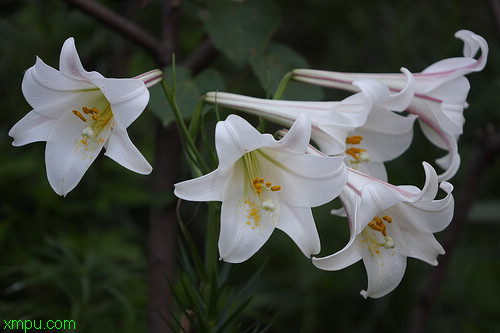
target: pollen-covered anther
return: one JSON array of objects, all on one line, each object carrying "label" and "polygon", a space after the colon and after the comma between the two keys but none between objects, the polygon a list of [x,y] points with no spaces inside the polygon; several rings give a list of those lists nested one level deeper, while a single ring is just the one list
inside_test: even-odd
[{"label": "pollen-covered anther", "polygon": [[387,236],[386,226],[382,220],[381,218],[376,216],[373,219],[368,225],[373,230],[381,232],[384,237]]},{"label": "pollen-covered anther", "polygon": [[85,117],[78,111],[77,110],[73,110],[72,113],[74,114],[84,122],[86,122],[87,121]]},{"label": "pollen-covered anther", "polygon": [[[274,185],[270,182],[265,182],[264,178],[254,177],[252,183],[252,185],[255,190],[258,194],[262,193],[263,190],[270,190],[274,192],[277,191],[281,190],[281,186],[279,185]],[[264,185],[265,187],[262,186]]]},{"label": "pollen-covered anther", "polygon": [[364,159],[366,158],[365,154],[362,153],[366,153],[366,149],[359,148],[355,147],[351,147],[351,148],[346,149],[345,153],[351,156],[357,160]]},{"label": "pollen-covered anther", "polygon": [[363,139],[363,137],[361,136],[350,136],[346,138],[346,143],[349,144],[360,144]]}]

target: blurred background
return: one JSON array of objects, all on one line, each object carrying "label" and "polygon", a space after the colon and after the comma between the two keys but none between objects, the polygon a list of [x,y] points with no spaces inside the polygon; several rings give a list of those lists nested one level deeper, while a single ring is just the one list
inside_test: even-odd
[{"label": "blurred background", "polygon": [[[57,196],[50,187],[45,174],[43,142],[13,148],[8,130],[31,109],[20,92],[23,72],[34,64],[36,55],[57,69],[60,49],[65,39],[73,35],[85,69],[98,71],[106,77],[130,77],[158,67],[159,56],[74,6],[73,1],[1,0],[0,5],[0,91],[3,109],[0,113],[0,319],[74,319],[79,332],[139,332],[147,330],[148,272],[148,230],[152,212],[159,207],[176,205],[171,189],[160,193],[153,191],[156,169],[147,177],[130,172],[103,155],[97,159],[76,188],[65,198]],[[464,133],[458,142],[463,164],[453,180],[455,197],[474,190],[466,187],[467,170],[479,162],[473,156],[480,133],[497,128],[500,120],[500,64],[499,57],[500,1],[436,1],[326,0],[224,1],[182,0],[178,3],[176,61],[181,64],[209,37],[216,51],[204,53],[205,60],[196,70],[177,68],[179,104],[187,120],[193,111],[199,96],[208,90],[231,91],[258,97],[268,97],[286,72],[297,67],[356,72],[397,72],[403,66],[416,73],[440,59],[462,56],[462,42],[453,36],[457,30],[468,29],[484,37],[489,43],[490,51],[486,69],[468,76],[471,85],[465,117]],[[254,287],[255,296],[241,318],[242,328],[258,321],[272,332],[407,332],[415,324],[414,319],[432,275],[440,268],[409,258],[406,274],[398,288],[384,298],[364,300],[358,293],[367,286],[365,269],[361,262],[338,272],[325,272],[314,268],[286,235],[277,230],[263,248],[247,262],[231,266],[230,284],[236,289],[265,262],[265,267]],[[449,252],[442,283],[435,286],[423,325],[426,332],[500,332],[500,160],[494,160],[478,177],[477,194],[462,226],[456,231],[448,229],[436,236],[445,245],[447,239],[457,237]],[[168,126],[173,119],[160,88],[151,89],[151,104],[128,131],[132,141],[155,167],[158,123]],[[422,160],[433,161],[444,154],[427,142],[416,124],[414,144],[403,156],[387,164],[390,183],[423,186]],[[128,19],[155,38],[162,39],[162,0],[95,0],[101,5]],[[323,243],[322,256],[341,249],[348,239],[348,226],[329,215],[330,209],[338,207],[338,202],[313,210]],[[292,83],[284,98],[339,101],[345,93]],[[199,214],[188,225],[201,249],[205,230],[203,214]],[[174,176],[177,182],[190,177],[183,163]],[[208,119],[206,126],[209,138],[213,133],[214,120]]]}]

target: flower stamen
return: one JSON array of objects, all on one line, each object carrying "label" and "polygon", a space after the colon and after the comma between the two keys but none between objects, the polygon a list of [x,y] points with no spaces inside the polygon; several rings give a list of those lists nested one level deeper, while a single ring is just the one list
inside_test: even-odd
[{"label": "flower stamen", "polygon": [[72,113],[74,114],[84,122],[86,122],[87,121],[85,117],[78,111],[77,110],[73,110]]},{"label": "flower stamen", "polygon": [[[369,160],[369,156],[366,150],[366,149],[361,148],[357,147],[351,147],[346,149],[345,153],[353,157],[350,161],[353,164],[357,164],[361,162],[368,162]],[[363,136],[355,135],[354,136],[350,136],[346,138],[346,144],[355,145],[361,144],[362,140],[363,140]]]},{"label": "flower stamen", "polygon": [[351,136],[346,138],[346,143],[349,144],[360,144],[363,138],[362,136]]},{"label": "flower stamen", "polygon": [[381,218],[377,216],[376,215],[370,223],[369,221],[368,227],[375,231],[379,232],[384,236],[385,242],[383,243],[378,242],[373,239],[370,238],[372,242],[387,249],[390,249],[395,247],[395,243],[393,238],[392,237],[387,235],[387,227],[384,222],[384,221],[388,223],[392,223],[392,218],[388,216],[384,216]]}]

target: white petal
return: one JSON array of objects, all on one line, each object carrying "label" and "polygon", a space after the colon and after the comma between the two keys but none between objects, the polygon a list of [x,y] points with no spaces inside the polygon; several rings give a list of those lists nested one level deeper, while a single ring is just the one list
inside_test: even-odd
[{"label": "white petal", "polygon": [[342,156],[333,157],[321,156],[314,156],[306,154],[299,155],[272,149],[262,148],[256,151],[258,158],[259,166],[265,173],[261,176],[270,181],[275,185],[281,185],[281,190],[277,192],[281,202],[298,207],[315,207],[326,203],[332,200],[338,195],[345,185],[347,174]]},{"label": "white petal", "polygon": [[414,231],[419,231],[429,233],[434,233],[444,230],[450,223],[453,216],[454,202],[452,194],[448,193],[446,197],[440,200],[426,201],[419,201],[412,203],[403,203],[386,211],[388,216],[389,215],[395,220],[405,221],[405,223],[400,223],[401,230]]},{"label": "white petal", "polygon": [[408,248],[408,256],[424,261],[432,265],[438,265],[437,256],[446,253],[442,247],[432,234],[425,233],[421,232],[408,232],[401,229],[406,244]]},{"label": "white petal", "polygon": [[96,85],[110,104],[115,120],[121,128],[126,129],[144,110],[149,100],[149,92],[144,83],[138,79],[119,79],[99,78],[92,80],[92,83]]},{"label": "white petal", "polygon": [[64,196],[76,186],[81,179],[88,168],[99,154],[109,136],[110,130],[108,126],[105,126],[96,137],[89,137],[85,140],[81,133],[86,124],[76,117],[69,111],[58,119],[48,137],[45,155],[47,174],[49,182],[56,193]]},{"label": "white petal", "polygon": [[371,161],[378,162],[382,162],[391,160],[399,156],[409,148],[413,138],[413,125],[416,117],[412,115],[406,116],[401,116],[387,110],[377,108],[371,112],[365,124],[348,135],[361,135],[363,139],[360,144],[355,146],[364,149],[366,149]]},{"label": "white petal", "polygon": [[55,120],[50,118],[44,117],[34,111],[32,111],[27,114],[12,127],[8,134],[14,138],[13,145],[15,146],[19,146],[34,142],[41,141],[47,141],[47,138],[51,130],[55,123]]},{"label": "white petal", "polygon": [[272,145],[278,143],[268,134],[261,134],[251,125],[247,121],[240,117],[235,115],[229,115],[225,121],[218,122],[216,126],[215,137],[216,148],[219,161],[219,167],[224,169],[231,166],[245,154],[264,146]]},{"label": "white petal", "polygon": [[[361,251],[368,278],[368,287],[366,291],[362,291],[361,295],[366,298],[368,297],[377,298],[384,296],[396,288],[402,279],[406,268],[406,256],[399,254],[395,249],[381,249],[377,254],[373,248],[370,252],[368,246],[365,246]],[[360,239],[358,243],[360,247],[363,244]],[[364,239],[368,244],[370,240]]]},{"label": "white petal", "polygon": [[105,155],[111,158],[121,165],[130,170],[142,174],[149,174],[152,170],[151,166],[140,152],[133,144],[128,136],[127,132],[124,130],[118,130],[115,124],[115,127],[111,133],[107,142]]},{"label": "white petal", "polygon": [[223,201],[223,197],[225,182],[227,179],[227,172],[225,173],[215,170],[215,171],[200,177],[175,184],[174,194],[179,198],[192,201]]},{"label": "white petal", "polygon": [[310,208],[294,207],[284,204],[280,204],[280,218],[277,225],[277,228],[285,232],[297,245],[306,257],[310,258],[312,255],[320,252],[320,241],[312,213]]},{"label": "white petal", "polygon": [[37,112],[46,117],[55,118],[66,112],[70,112],[75,109],[80,109],[84,106],[89,106],[88,101],[96,99],[102,95],[96,87],[86,82],[73,79],[46,65],[38,58],[36,65],[27,70],[22,81],[22,88],[23,94],[28,102]]},{"label": "white petal", "polygon": [[312,258],[312,261],[315,266],[321,269],[331,271],[335,271],[340,270],[349,266],[359,261],[362,257],[357,244],[356,239],[356,230],[353,229],[353,225],[350,225],[351,229],[350,238],[348,242],[344,248],[337,252],[333,254],[324,257],[318,258]]},{"label": "white petal", "polygon": [[395,94],[391,94],[388,86],[381,81],[371,78],[366,78],[362,77],[351,83],[359,88],[366,100],[366,103],[370,109],[376,106],[385,108],[389,110],[398,111],[402,111],[406,109],[410,103],[414,95],[415,89],[415,81],[411,73],[407,69],[402,68],[406,82],[404,86]]},{"label": "white petal", "polygon": [[370,161],[366,163],[360,163],[356,166],[356,170],[364,173],[371,176],[379,179],[385,182],[388,180],[387,171],[384,165],[384,163],[380,162],[376,162]]},{"label": "white petal", "polygon": [[61,72],[76,79],[84,80],[87,78],[82,73],[86,73],[82,65],[76,50],[74,39],[70,36],[64,43],[61,50],[60,57],[59,66]]},{"label": "white petal", "polygon": [[460,77],[455,79],[437,87],[433,90],[425,94],[419,94],[412,102],[408,109],[409,112],[419,116],[420,120],[437,131],[441,131],[450,135],[460,135],[463,131],[463,113],[466,102],[466,98],[470,87],[468,80],[464,77]]},{"label": "white petal", "polygon": [[[280,214],[280,206],[275,193],[268,191],[262,192],[260,196],[257,196],[254,190],[249,188],[251,185],[246,178],[243,163],[238,163],[228,179],[228,183],[224,192],[224,198],[221,213],[221,228],[219,242],[219,249],[221,260],[233,263],[238,263],[246,260],[256,253],[269,238],[277,224]],[[261,205],[264,200],[269,200],[273,206],[273,210],[261,208]]]},{"label": "white petal", "polygon": [[135,76],[134,79],[139,79],[144,82],[145,86],[149,88],[160,82],[163,78],[163,72],[159,69],[154,69],[139,75]]},{"label": "white petal", "polygon": [[438,176],[439,180],[448,180],[454,176],[460,166],[460,161],[461,159],[458,150],[457,137],[447,134],[439,130],[439,128],[431,127],[424,123],[419,120],[419,123],[424,134],[431,142],[440,148],[446,149],[448,150],[448,154],[436,160],[436,163],[442,168],[446,171]]},{"label": "white petal", "polygon": [[294,153],[303,154],[305,153],[310,140],[311,132],[311,123],[309,117],[304,113],[300,113],[292,126],[288,132],[279,142],[280,147]]}]

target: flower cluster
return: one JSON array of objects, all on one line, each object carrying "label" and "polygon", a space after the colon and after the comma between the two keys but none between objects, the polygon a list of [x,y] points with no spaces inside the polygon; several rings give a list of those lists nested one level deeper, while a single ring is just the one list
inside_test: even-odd
[{"label": "flower cluster", "polygon": [[[407,257],[414,257],[433,265],[444,251],[433,235],[447,227],[453,216],[452,185],[448,182],[460,166],[457,141],[463,130],[463,114],[470,85],[464,75],[484,68],[489,48],[483,38],[469,31],[461,30],[455,35],[465,42],[463,57],[442,60],[415,74],[404,68],[396,74],[345,73],[305,69],[291,71],[291,79],[308,84],[346,90],[354,94],[340,101],[292,101],[263,99],[222,92],[209,92],[204,95],[204,102],[256,115],[288,128],[278,132],[277,137],[261,133],[240,116],[230,115],[215,126],[215,145],[219,164],[217,169],[200,177],[175,184],[174,194],[179,198],[194,201],[222,201],[219,246],[220,259],[232,263],[244,262],[257,252],[277,228],[285,232],[316,267],[326,270],[340,270],[362,259],[368,273],[368,288],[360,293],[365,297],[382,297],[394,289],[404,276]],[[35,65],[26,71],[22,84],[23,94],[33,110],[16,123],[9,132],[15,146],[46,140],[45,161],[49,183],[57,194],[64,196],[75,187],[103,148],[107,156],[134,172],[148,175],[152,168],[128,137],[127,128],[141,115],[149,100],[148,88],[162,79],[162,71],[154,70],[129,79],[112,79],[84,69],[77,54],[73,38],[68,38],[61,49],[59,71],[37,58]],[[396,186],[389,183],[384,162],[397,158],[410,147],[416,119],[429,141],[448,153],[435,161],[444,171],[438,175],[429,163],[423,162],[426,179],[422,189],[410,185]],[[338,197],[344,207],[331,213],[345,216],[350,228],[350,239],[344,248],[330,255],[317,257],[321,250],[320,239],[311,209],[328,203]],[[440,187],[444,193],[441,199],[436,198]]]},{"label": "flower cluster", "polygon": [[[219,249],[221,259],[228,262],[241,262],[252,256],[267,240],[275,228],[284,230],[316,267],[326,270],[340,270],[362,259],[368,273],[368,289],[360,293],[365,297],[382,297],[394,289],[403,278],[407,257],[414,257],[433,265],[437,264],[437,256],[445,251],[432,235],[448,227],[453,215],[452,185],[447,182],[456,172],[460,163],[457,142],[462,131],[463,114],[470,85],[464,74],[482,70],[486,62],[488,47],[483,38],[469,31],[462,30],[455,34],[465,42],[463,57],[442,60],[430,66],[421,73],[413,74],[403,67],[400,74],[373,74],[347,73],[302,69],[292,70],[292,80],[350,91],[355,93],[344,100],[334,102],[269,100],[221,92],[210,92],[205,95],[206,102],[256,115],[291,129],[281,131],[280,139],[276,140],[269,134],[261,134],[240,116],[232,115],[217,124],[215,136],[219,167],[205,176],[175,184],[175,194],[180,198],[193,201],[222,201]],[[422,190],[410,185],[396,186],[389,183],[384,163],[401,155],[411,144],[415,119],[419,122],[427,138],[434,144],[448,151],[447,155],[435,161],[444,170],[439,176],[429,163],[423,162],[426,179]],[[342,202],[343,208],[331,212],[346,217],[350,227],[350,239],[344,248],[328,256],[315,257],[320,251],[320,241],[310,209],[337,198]],[[444,198],[436,199],[439,187],[444,191]]]}]

